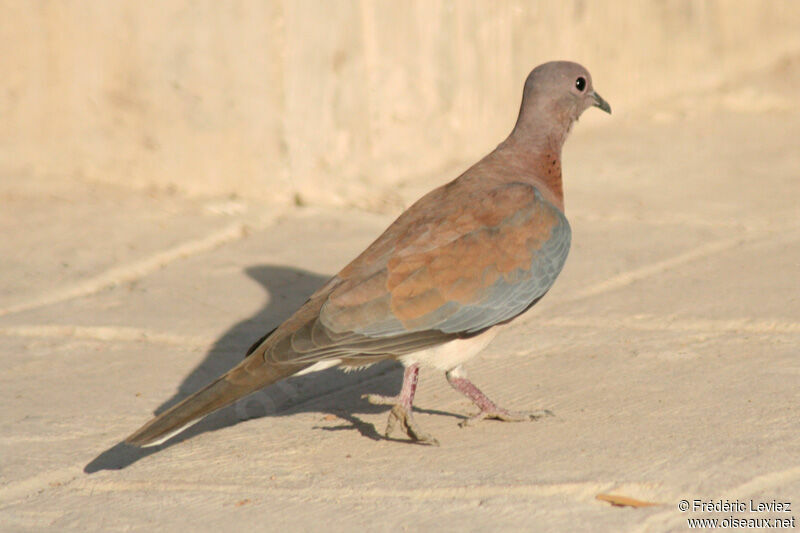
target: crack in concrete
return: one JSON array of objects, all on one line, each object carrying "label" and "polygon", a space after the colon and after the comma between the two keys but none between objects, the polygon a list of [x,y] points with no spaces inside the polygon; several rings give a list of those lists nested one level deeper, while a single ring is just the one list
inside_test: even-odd
[{"label": "crack in concrete", "polygon": [[203,348],[212,344],[213,340],[148,330],[141,328],[114,326],[47,325],[37,325],[24,325],[0,327],[0,336],[40,338],[73,339],[122,342],[142,342],[185,347]]},{"label": "crack in concrete", "polygon": [[713,241],[693,248],[673,256],[636,268],[621,273],[596,283],[587,286],[561,298],[554,306],[559,306],[590,298],[602,294],[630,285],[638,281],[669,270],[684,264],[708,257],[748,244],[755,244],[761,246],[768,244],[777,244],[798,239],[798,226],[775,234],[760,232],[755,232],[745,235]]},{"label": "crack in concrete", "polygon": [[467,500],[500,497],[523,498],[549,496],[570,497],[579,501],[593,501],[596,494],[614,486],[612,482],[586,482],[518,485],[493,485],[463,486],[411,489],[350,488],[342,487],[337,488],[305,487],[294,488],[276,487],[272,485],[256,485],[232,483],[204,483],[168,481],[118,481],[106,480],[98,482],[80,480],[72,484],[70,488],[92,492],[149,491],[174,492],[204,492],[234,494],[265,494],[302,497],[312,495],[317,500],[323,499],[336,500],[344,498],[373,500],[378,499],[402,499],[428,501],[435,500]]},{"label": "crack in concrete", "polygon": [[0,309],[0,316],[26,311],[97,293],[103,290],[123,283],[137,280],[178,260],[211,250],[229,242],[241,240],[246,237],[250,230],[257,230],[266,227],[276,216],[264,218],[248,224],[240,221],[204,237],[185,242],[129,264],[110,269],[84,281],[52,291],[29,300]]},{"label": "crack in concrete", "polygon": [[678,318],[673,315],[660,317],[653,315],[624,315],[622,316],[585,317],[571,317],[565,316],[549,318],[541,316],[537,321],[537,325],[544,326],[592,328],[608,329],[621,328],[645,331],[668,331],[714,333],[737,333],[772,334],[776,333],[793,334],[800,333],[800,322],[796,322],[774,319],[733,318],[729,319]]}]

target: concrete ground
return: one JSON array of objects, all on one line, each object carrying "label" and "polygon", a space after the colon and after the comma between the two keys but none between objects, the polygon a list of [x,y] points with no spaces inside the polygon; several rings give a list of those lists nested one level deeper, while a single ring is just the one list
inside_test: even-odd
[{"label": "concrete ground", "polygon": [[[363,393],[392,393],[400,387],[401,369],[389,363],[350,375],[331,370],[281,383],[213,416],[164,446],[142,452],[117,444],[158,408],[198,388],[238,361],[250,343],[290,314],[315,289],[373,239],[398,213],[257,205],[240,198],[183,198],[165,191],[138,192],[62,179],[27,181],[24,175],[2,176],[0,222],[0,357],[0,527],[3,531],[298,530],[402,530],[685,531],[688,518],[792,518],[800,515],[800,207],[800,111],[792,87],[746,82],[735,90],[687,96],[576,127],[565,149],[566,204],[575,243],[565,269],[552,291],[527,315],[511,324],[467,370],[492,398],[512,409],[548,408],[555,415],[530,424],[487,422],[462,430],[457,423],[474,408],[435,372],[423,372],[416,403],[420,425],[441,440],[439,449],[381,437],[388,411],[359,399]],[[680,512],[681,499],[792,502],[791,512]],[[405,202],[455,176],[464,165],[395,190]],[[646,507],[617,507],[595,498],[607,493],[658,504]]]}]

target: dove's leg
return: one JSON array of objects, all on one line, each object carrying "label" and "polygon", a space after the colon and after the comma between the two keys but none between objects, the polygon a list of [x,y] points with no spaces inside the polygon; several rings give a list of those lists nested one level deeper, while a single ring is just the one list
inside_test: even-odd
[{"label": "dove's leg", "polygon": [[473,401],[480,410],[478,414],[466,419],[460,423],[462,427],[483,419],[496,419],[504,421],[528,421],[537,419],[547,415],[553,415],[549,410],[540,410],[529,412],[518,413],[509,411],[497,405],[491,400],[476,386],[467,378],[463,367],[459,365],[455,368],[446,372],[446,377],[450,385]]},{"label": "dove's leg", "polygon": [[377,395],[364,395],[363,397],[371,403],[379,405],[394,405],[389,415],[385,436],[389,437],[399,423],[404,432],[413,440],[426,444],[439,445],[438,440],[422,431],[416,423],[412,415],[412,406],[418,382],[419,364],[415,363],[406,367],[401,391],[399,395],[394,397],[389,397]]}]

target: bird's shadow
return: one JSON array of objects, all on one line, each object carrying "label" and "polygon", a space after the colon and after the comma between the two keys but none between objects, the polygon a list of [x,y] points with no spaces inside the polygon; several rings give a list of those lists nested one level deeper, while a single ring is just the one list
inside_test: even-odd
[{"label": "bird's shadow", "polygon": [[[124,468],[149,455],[205,432],[225,428],[247,419],[268,416],[284,416],[302,412],[319,412],[334,416],[344,422],[338,426],[318,428],[324,430],[354,430],[373,441],[386,439],[372,424],[362,420],[357,414],[373,414],[389,408],[373,405],[360,398],[366,392],[387,395],[397,394],[402,377],[402,368],[399,363],[386,361],[358,372],[343,372],[334,368],[284,380],[252,394],[236,403],[215,413],[161,445],[147,448],[134,447],[121,442],[102,453],[83,468],[86,473]],[[313,292],[327,281],[328,277],[292,267],[261,265],[247,268],[246,274],[261,285],[269,295],[267,304],[251,317],[234,325],[215,341],[203,361],[184,378],[176,393],[154,411],[158,414],[206,385],[241,361],[250,346],[266,332],[271,330],[291,315]],[[416,411],[459,417],[451,413],[414,408]],[[337,398],[329,398],[335,392]]]}]

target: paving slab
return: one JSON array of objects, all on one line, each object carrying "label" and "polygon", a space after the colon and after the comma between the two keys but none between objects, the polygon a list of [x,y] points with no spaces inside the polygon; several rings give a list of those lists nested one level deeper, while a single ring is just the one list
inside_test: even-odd
[{"label": "paving slab", "polygon": [[[387,362],[362,372],[327,371],[285,381],[217,413],[164,446],[139,452],[118,443],[153,413],[195,390],[238,361],[251,342],[286,318],[304,299],[381,232],[397,212],[374,213],[341,208],[259,206],[244,199],[178,197],[163,191],[138,192],[76,184],[53,196],[33,186],[7,188],[21,215],[2,214],[4,279],[0,293],[0,350],[5,366],[0,381],[0,525],[4,531],[109,531],[257,529],[276,530],[403,530],[684,531],[689,517],[728,516],[678,511],[680,499],[789,501],[800,507],[800,392],[800,199],[799,111],[714,108],[687,114],[674,102],[660,115],[629,115],[609,125],[576,130],[565,152],[567,207],[575,242],[565,269],[552,291],[529,314],[509,325],[467,369],[492,398],[512,409],[548,408],[555,415],[527,424],[484,423],[463,430],[458,424],[473,408],[434,371],[423,372],[416,403],[419,423],[442,442],[438,449],[382,437],[387,410],[362,401],[362,393],[393,393],[400,387],[401,367]],[[448,175],[408,181],[396,191],[405,201],[459,173],[458,165]],[[647,508],[614,507],[595,498],[606,492],[656,504]],[[738,518],[797,516],[793,513],[739,514]]]}]

